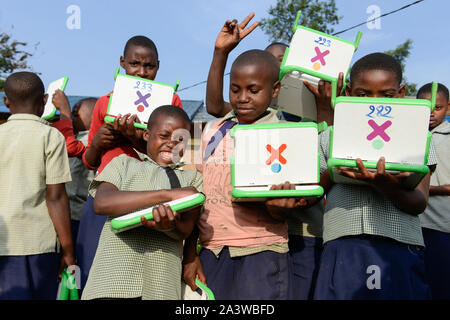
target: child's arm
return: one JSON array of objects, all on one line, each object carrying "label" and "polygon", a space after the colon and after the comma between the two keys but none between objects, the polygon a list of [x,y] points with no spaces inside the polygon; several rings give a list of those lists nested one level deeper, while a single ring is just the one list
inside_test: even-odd
[{"label": "child's arm", "polygon": [[402,182],[406,178],[411,174],[408,172],[402,172],[394,175],[385,171],[385,158],[381,157],[377,163],[377,168],[376,172],[371,172],[366,169],[360,158],[356,160],[358,168],[357,170],[345,169],[339,168],[340,173],[351,178],[364,180],[369,182],[372,187],[380,193],[384,195],[399,209],[404,212],[414,215],[421,214],[426,208],[428,201],[430,178],[430,173],[428,173],[416,187],[415,189],[409,189],[405,188]]},{"label": "child's arm", "polygon": [[140,209],[152,206],[161,203],[170,201],[191,195],[196,194],[197,190],[193,187],[189,187],[167,190],[143,191],[120,191],[115,185],[108,182],[102,182],[98,187],[94,200],[94,211],[100,215],[117,216]]},{"label": "child's arm", "polygon": [[140,123],[140,121],[136,114],[133,115],[129,114],[122,116],[119,114],[114,120],[113,124],[107,124],[109,128],[121,134],[130,141],[133,147],[142,153],[146,153],[146,148],[147,144],[143,137],[144,129],[139,129],[134,126],[134,122]]},{"label": "child's arm", "polygon": [[[315,87],[307,81],[303,81],[306,87],[314,94],[316,103],[317,111],[317,122],[319,123],[325,121],[329,126],[333,125],[334,117],[334,111],[331,105],[332,87],[331,82],[323,80],[320,80],[317,88]],[[337,96],[339,96],[343,86],[343,81],[344,75],[341,71],[338,76],[337,87]]]},{"label": "child's arm", "polygon": [[252,18],[254,17],[254,13],[250,13],[239,25],[236,20],[231,21],[227,19],[216,40],[213,58],[207,80],[206,103],[207,112],[217,117],[221,117],[228,113],[232,109],[230,104],[224,101],[223,96],[223,77],[228,55],[239,43],[243,39],[257,27],[258,22],[256,22],[246,29],[244,29]]},{"label": "child's arm", "polygon": [[183,278],[186,284],[190,286],[192,290],[196,290],[198,287],[195,282],[196,277],[203,283],[207,286],[207,280],[203,270],[200,258],[197,254],[197,240],[199,236],[199,231],[197,226],[194,226],[192,233],[186,239],[184,243],[183,260]]},{"label": "child's arm", "polygon": [[76,264],[74,253],[73,239],[72,238],[71,231],[70,216],[69,201],[66,193],[64,183],[59,184],[48,184],[46,188],[46,202],[50,217],[55,229],[62,248],[62,255],[60,267],[58,271],[59,278],[62,270],[66,267]]},{"label": "child's arm", "polygon": [[120,144],[124,141],[124,138],[118,133],[108,128],[108,124],[103,124],[98,130],[93,139],[91,144],[87,148],[83,156],[84,159],[87,164],[89,169],[93,169],[97,168],[100,164],[102,155],[105,150],[111,149]]},{"label": "child's arm", "polygon": [[443,196],[448,195],[446,196],[450,195],[450,185],[444,185],[440,186],[430,186],[429,193],[430,196],[443,195]]},{"label": "child's arm", "polygon": [[57,109],[60,110],[60,120],[54,123],[54,127],[60,131],[64,135],[68,154],[69,157],[77,157],[81,158],[86,149],[85,145],[80,141],[75,138],[71,116],[70,104],[65,93],[60,90],[56,90],[52,98],[52,102]]}]

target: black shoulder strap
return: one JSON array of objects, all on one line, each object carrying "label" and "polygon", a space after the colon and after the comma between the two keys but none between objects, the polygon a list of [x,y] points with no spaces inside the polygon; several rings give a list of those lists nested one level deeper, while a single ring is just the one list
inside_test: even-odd
[{"label": "black shoulder strap", "polygon": [[226,134],[228,130],[229,130],[237,124],[236,122],[231,120],[226,120],[219,128],[216,132],[211,138],[206,147],[203,159],[206,162],[208,158],[212,155],[219,144],[222,141]]},{"label": "black shoulder strap", "polygon": [[180,188],[181,188],[181,185],[179,180],[175,172],[172,168],[168,167],[163,167],[169,179],[170,185],[171,185],[171,189]]}]

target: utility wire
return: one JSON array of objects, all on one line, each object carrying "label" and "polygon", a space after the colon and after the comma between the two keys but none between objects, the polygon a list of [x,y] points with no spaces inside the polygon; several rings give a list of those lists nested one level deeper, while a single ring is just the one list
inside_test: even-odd
[{"label": "utility wire", "polygon": [[[400,8],[381,15],[372,19],[353,26],[338,32],[331,34],[334,36],[348,31],[360,26],[376,20],[400,11],[424,1],[425,0],[417,0]],[[190,86],[178,90],[178,92],[190,89],[191,88],[195,87],[202,84],[207,83],[207,80],[206,80],[194,84]],[[231,73],[226,73],[225,76],[229,75]]]},{"label": "utility wire", "polygon": [[334,36],[345,32],[360,26],[365,24],[369,22],[371,22],[394,13],[405,9],[409,7],[424,1],[425,0],[419,0],[404,6],[400,8],[387,13],[383,14],[378,17],[372,19],[356,25],[343,30],[332,34]]}]

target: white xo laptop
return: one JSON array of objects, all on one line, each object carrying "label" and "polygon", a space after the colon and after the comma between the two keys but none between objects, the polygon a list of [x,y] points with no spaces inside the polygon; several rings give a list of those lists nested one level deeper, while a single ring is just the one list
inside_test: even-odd
[{"label": "white xo laptop", "polygon": [[[351,61],[354,53],[358,47],[362,34],[358,32],[355,42],[350,41],[305,27],[298,24],[301,14],[299,10],[293,29],[294,33],[290,45],[286,50],[280,69],[280,80],[287,82],[285,89],[280,91],[278,99],[278,104],[280,108],[285,108],[283,111],[313,120],[316,120],[317,116],[312,116],[315,114],[311,109],[315,110],[316,108],[314,97],[310,91],[304,86],[303,81],[307,81],[317,87],[318,83],[321,79],[331,82],[333,92],[332,97],[336,97],[337,83],[340,71],[344,73],[344,79],[346,79],[350,66]],[[301,93],[290,93],[288,90],[297,91],[298,87]],[[297,80],[289,79],[291,77]]]},{"label": "white xo laptop", "polygon": [[[111,229],[116,233],[122,232],[128,230],[141,226],[141,217],[144,216],[148,220],[152,220],[153,216],[152,212],[154,206],[152,206],[147,208],[115,218],[111,220]],[[205,196],[201,193],[198,193],[193,195],[185,197],[179,199],[164,203],[163,204],[170,206],[173,211],[182,212],[192,209],[203,204],[205,200]]]},{"label": "white xo laptop", "polygon": [[54,118],[56,114],[57,110],[55,106],[53,105],[52,100],[54,94],[56,90],[59,90],[64,91],[66,87],[68,81],[68,77],[65,76],[50,83],[46,91],[48,98],[44,108],[44,111],[41,117],[45,120],[50,120]]},{"label": "white xo laptop", "polygon": [[[319,126],[315,123],[309,122],[289,123],[240,125],[234,126],[230,133],[234,140],[234,155],[231,159],[231,182],[233,187],[232,196],[234,201],[263,201],[270,197],[320,197],[323,193],[323,188],[318,185],[320,177],[318,145],[318,136]],[[294,190],[269,190],[271,186],[285,183],[287,181],[296,186]]]},{"label": "white xo laptop", "polygon": [[385,157],[386,169],[392,173],[404,171],[413,172],[404,183],[413,189],[429,171],[427,164],[430,146],[431,134],[428,130],[430,115],[434,108],[437,85],[433,85],[432,101],[421,99],[409,99],[350,97],[337,97],[334,109],[334,123],[330,137],[330,152],[328,164],[332,180],[336,182],[347,183],[363,183],[358,180],[351,179],[340,175],[336,168],[342,167],[356,168],[356,158],[362,159],[365,166],[371,170],[376,170],[376,164],[380,157]]},{"label": "white xo laptop", "polygon": [[115,82],[114,91],[111,95],[106,116],[104,121],[113,122],[116,116],[121,114],[122,116],[126,114],[137,115],[141,123],[133,123],[136,128],[146,129],[148,120],[153,110],[160,106],[172,104],[173,96],[176,91],[178,86],[178,82],[175,86],[154,81],[124,74],[116,74],[116,78]]}]

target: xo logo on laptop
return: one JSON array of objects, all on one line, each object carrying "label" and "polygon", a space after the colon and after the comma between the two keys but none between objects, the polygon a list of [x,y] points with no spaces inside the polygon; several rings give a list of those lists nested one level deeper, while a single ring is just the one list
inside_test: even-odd
[{"label": "xo logo on laptop", "polygon": [[266,162],[267,165],[271,165],[271,169],[273,173],[278,173],[280,172],[282,167],[281,164],[283,164],[283,165],[287,163],[287,160],[281,155],[283,151],[287,148],[286,144],[282,144],[278,149],[273,148],[270,144],[267,144],[266,147],[267,151],[270,152],[270,156]]}]

